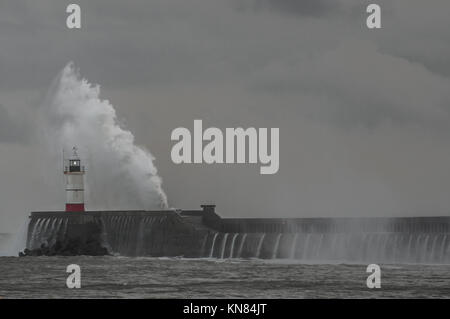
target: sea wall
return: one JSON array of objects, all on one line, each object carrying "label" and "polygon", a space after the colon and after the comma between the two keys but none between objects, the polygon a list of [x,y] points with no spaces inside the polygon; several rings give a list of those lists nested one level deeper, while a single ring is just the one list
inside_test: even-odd
[{"label": "sea wall", "polygon": [[203,211],[188,211],[192,215],[197,214],[202,217],[203,223],[209,227],[218,231],[226,233],[336,233],[365,232],[422,233],[450,233],[450,216],[430,217],[379,217],[357,218],[221,218],[215,211],[215,205],[202,205]]},{"label": "sea wall", "polygon": [[28,230],[27,249],[31,251],[46,247],[63,246],[70,242],[76,241],[82,245],[94,242],[107,249],[110,254],[118,254],[126,256],[172,256],[201,257],[202,241],[205,237],[206,228],[184,221],[176,211],[124,211],[70,212],[37,212],[31,213],[30,221]]},{"label": "sea wall", "polygon": [[27,249],[36,249],[44,245],[51,247],[57,243],[62,244],[75,240],[82,243],[96,243],[100,246],[106,248],[109,253],[127,256],[171,256],[221,258],[256,258],[271,259],[278,258],[308,261],[323,261],[405,263],[450,263],[450,217],[371,218],[337,218],[257,219],[222,218],[216,213],[214,205],[204,205],[201,210],[131,211],[113,211],[76,213],[66,212],[42,212],[32,213],[28,233]]}]

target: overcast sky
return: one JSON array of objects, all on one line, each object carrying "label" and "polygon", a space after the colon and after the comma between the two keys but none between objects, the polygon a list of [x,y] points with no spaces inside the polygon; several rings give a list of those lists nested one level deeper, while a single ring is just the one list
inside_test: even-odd
[{"label": "overcast sky", "polygon": [[[82,76],[102,86],[102,96],[113,104],[124,126],[135,134],[137,142],[152,151],[171,206],[192,209],[205,202],[217,204],[219,213],[224,216],[260,216],[264,217],[449,215],[450,209],[450,1],[397,0],[383,1],[331,0],[106,0],[75,1],[82,9],[82,30],[68,30],[65,25],[67,0],[2,0],[0,7],[0,232],[14,232],[30,210],[64,209],[64,198],[55,197],[56,191],[45,186],[48,174],[60,174],[61,163],[55,163],[54,173],[43,172],[40,160],[43,151],[33,138],[36,112],[53,79],[68,61],[74,61]],[[174,165],[170,158],[170,131],[181,126],[192,129],[194,119],[202,119],[204,127],[280,127],[280,171],[275,175],[259,175],[259,165]],[[382,30],[368,30],[365,24],[367,3],[380,3],[382,10]]]}]

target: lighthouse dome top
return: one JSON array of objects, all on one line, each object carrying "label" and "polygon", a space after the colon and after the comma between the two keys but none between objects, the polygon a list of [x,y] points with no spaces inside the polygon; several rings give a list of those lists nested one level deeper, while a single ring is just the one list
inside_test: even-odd
[{"label": "lighthouse dome top", "polygon": [[71,159],[74,160],[79,160],[78,149],[75,145],[72,149],[73,153],[72,152]]}]

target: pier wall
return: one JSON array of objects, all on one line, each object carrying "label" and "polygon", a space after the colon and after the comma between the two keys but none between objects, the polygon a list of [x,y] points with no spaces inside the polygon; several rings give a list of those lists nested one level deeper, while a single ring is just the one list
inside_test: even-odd
[{"label": "pier wall", "polygon": [[359,218],[221,218],[215,211],[215,205],[203,205],[201,210],[127,211],[59,212],[36,212],[31,214],[28,235],[27,249],[36,249],[44,245],[51,246],[64,244],[71,240],[87,243],[95,242],[107,249],[108,253],[129,256],[233,258],[284,258],[304,260],[331,260],[365,262],[427,262],[450,263],[450,217]]}]

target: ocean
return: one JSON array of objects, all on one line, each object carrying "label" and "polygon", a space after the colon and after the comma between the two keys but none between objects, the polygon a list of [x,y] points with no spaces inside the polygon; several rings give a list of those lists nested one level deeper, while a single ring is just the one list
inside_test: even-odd
[{"label": "ocean", "polygon": [[[193,259],[136,257],[132,258],[116,256],[100,257],[77,256],[79,257],[0,257],[0,298],[200,298],[450,298],[450,265],[398,264],[381,264],[381,288],[367,288],[366,279],[370,274],[366,272],[367,264],[327,263],[302,263],[294,260],[226,259]],[[81,289],[69,289],[66,285],[66,279],[70,274],[65,271],[69,264],[78,264],[81,268]]]}]

